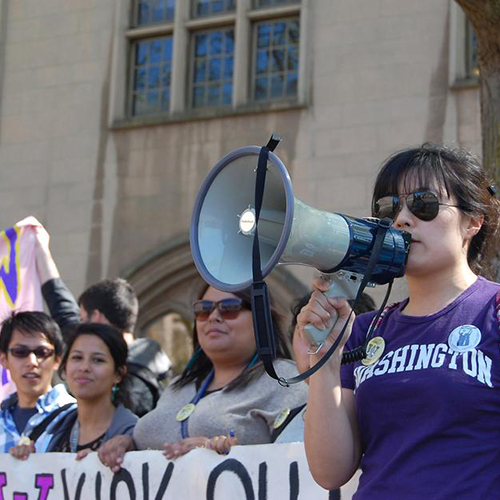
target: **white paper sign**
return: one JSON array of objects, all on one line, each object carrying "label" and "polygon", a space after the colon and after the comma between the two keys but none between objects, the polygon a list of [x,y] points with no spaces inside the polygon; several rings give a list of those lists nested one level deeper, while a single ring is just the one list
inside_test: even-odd
[{"label": "white paper sign", "polygon": [[102,465],[94,452],[81,461],[75,461],[75,455],[59,453],[34,454],[26,461],[18,461],[6,454],[0,455],[0,500],[184,500],[325,500],[338,498],[337,493],[330,493],[316,484],[309,471],[302,443],[234,447],[228,456],[221,456],[210,450],[197,449],[173,461],[169,461],[158,451],[129,452],[125,457],[123,469],[115,475]]}]

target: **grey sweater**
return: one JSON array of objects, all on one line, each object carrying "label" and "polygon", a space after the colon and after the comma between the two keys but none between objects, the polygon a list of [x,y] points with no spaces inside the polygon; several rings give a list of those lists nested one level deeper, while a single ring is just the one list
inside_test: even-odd
[{"label": "grey sweater", "polygon": [[[117,435],[121,435],[125,434],[132,435],[134,427],[139,418],[129,410],[120,404],[115,411],[110,426],[106,432],[102,442],[105,442]],[[46,450],[50,452],[55,449],[64,433],[71,429],[76,421],[77,417],[77,408],[72,411],[68,412],[62,420],[55,425],[49,425],[47,430],[40,439],[50,440]]]},{"label": "grey sweater", "polygon": [[[201,436],[210,438],[219,435],[226,435],[233,429],[239,441],[242,445],[270,443],[274,422],[282,410],[296,407],[305,403],[307,396],[307,385],[303,382],[287,388],[283,387],[265,373],[244,387],[234,389],[229,391],[225,388],[208,394],[199,401],[188,421],[188,431],[190,437]],[[174,391],[171,386],[164,392],[155,409],[141,418],[135,427],[133,436],[138,450],[162,449],[164,443],[172,443],[181,439],[181,423],[176,420],[176,415],[181,408],[192,400],[196,393],[195,383]],[[297,374],[296,365],[290,360],[276,360],[275,365],[278,374],[287,378]]]}]

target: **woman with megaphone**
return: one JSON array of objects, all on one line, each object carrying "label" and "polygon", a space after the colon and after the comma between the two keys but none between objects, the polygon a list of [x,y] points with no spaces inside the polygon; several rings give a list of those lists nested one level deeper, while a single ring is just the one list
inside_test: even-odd
[{"label": "woman with megaphone", "polygon": [[[412,238],[405,275],[409,294],[405,301],[386,307],[378,320],[375,313],[363,314],[354,321],[349,339],[345,336],[338,349],[324,367],[310,377],[305,428],[305,447],[312,474],[322,487],[333,489],[345,484],[360,466],[362,473],[355,500],[434,500],[495,498],[500,488],[500,426],[499,285],[478,276],[480,260],[488,254],[499,224],[499,203],[485,173],[475,158],[466,152],[436,145],[425,145],[393,154],[378,173],[373,195],[373,216],[380,218],[391,217],[395,228],[409,232]],[[344,299],[325,297],[329,284],[317,278],[311,299],[298,316],[298,326],[304,341],[308,338],[303,329],[310,323],[323,330],[334,313],[339,317],[321,352],[310,355],[310,366],[315,365],[328,347],[332,345],[350,316],[350,307]],[[351,365],[341,365],[342,351],[363,345],[369,329],[368,357]]]},{"label": "woman with megaphone", "polygon": [[[115,472],[119,470],[125,451],[152,449],[162,450],[167,459],[174,459],[196,448],[203,447],[225,454],[236,444],[261,444],[270,443],[274,425],[281,414],[284,419],[290,410],[306,402],[307,388],[304,383],[288,388],[280,386],[267,376],[257,354],[252,318],[250,290],[231,293],[219,291],[205,284],[193,306],[195,321],[193,336],[194,354],[183,372],[163,393],[155,409],[141,418],[136,427],[133,438],[122,436],[108,443],[99,450],[100,460]],[[276,310],[272,307],[272,317],[276,336],[277,366],[289,377],[296,371]]]}]

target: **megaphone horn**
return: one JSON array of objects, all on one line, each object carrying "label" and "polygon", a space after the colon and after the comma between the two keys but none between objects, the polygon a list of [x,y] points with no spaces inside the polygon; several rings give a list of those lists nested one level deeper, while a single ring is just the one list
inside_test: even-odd
[{"label": "megaphone horn", "polygon": [[[284,165],[275,153],[269,152],[267,167],[267,174],[258,226],[259,242],[263,277],[267,276],[277,264],[299,264],[313,267],[325,273],[333,273],[340,270],[363,274],[369,259],[377,227],[376,221],[372,219],[362,219],[316,209],[295,198],[290,177]],[[255,227],[255,176],[257,161],[261,148],[257,146],[248,146],[234,150],[226,155],[213,167],[201,187],[195,202],[190,230],[190,240],[194,262],[203,279],[212,286],[223,291],[232,292],[248,288],[252,283],[252,252]],[[390,228],[386,233],[378,261],[371,275],[371,281],[378,284],[384,284],[403,274],[410,240],[406,233]]]}]

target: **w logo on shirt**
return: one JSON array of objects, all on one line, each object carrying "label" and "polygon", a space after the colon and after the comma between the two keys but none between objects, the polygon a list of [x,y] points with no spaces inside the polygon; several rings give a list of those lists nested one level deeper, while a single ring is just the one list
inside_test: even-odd
[{"label": "w logo on shirt", "polygon": [[0,250],[5,249],[5,255],[0,258],[0,289],[9,307],[14,309],[18,296],[20,287],[19,264],[19,235],[20,229],[15,226],[0,233]]}]

